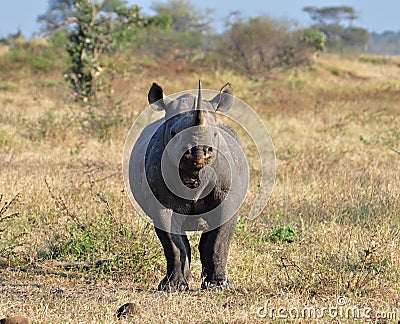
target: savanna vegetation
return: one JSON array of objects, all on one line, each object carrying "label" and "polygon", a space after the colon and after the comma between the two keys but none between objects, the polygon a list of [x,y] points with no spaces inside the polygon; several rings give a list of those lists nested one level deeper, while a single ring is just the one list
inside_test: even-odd
[{"label": "savanna vegetation", "polygon": [[[254,53],[241,53],[238,38],[247,36],[250,30],[268,31],[269,17],[234,21],[218,43],[236,50],[237,56],[228,55],[217,46],[207,50],[193,45],[199,32],[193,26],[183,32],[175,30],[172,17],[167,15],[152,22],[137,19],[129,30],[131,46],[110,46],[97,58],[101,65],[101,84],[96,81],[95,94],[80,93],[67,75],[74,64],[73,57],[65,49],[69,35],[59,31],[46,39],[27,40],[16,38],[0,48],[0,316],[25,315],[34,323],[191,322],[269,322],[271,310],[313,307],[321,314],[321,308],[342,305],[343,314],[335,317],[325,313],[324,321],[354,322],[354,310],[372,309],[367,315],[378,321],[385,314],[399,321],[400,287],[400,153],[400,67],[400,58],[355,54],[315,53],[316,42],[305,48],[298,34],[282,25],[272,24],[277,43],[256,46],[245,37]],[[147,106],[147,92],[153,80],[159,82],[168,94],[196,86],[198,78],[202,80],[204,88],[217,89],[228,81],[233,85],[235,95],[253,108],[267,126],[275,147],[277,165],[274,191],[262,215],[253,221],[248,220],[249,204],[244,203],[228,262],[228,275],[236,290],[222,292],[200,291],[200,263],[198,252],[194,249],[193,271],[194,279],[188,292],[170,294],[157,292],[156,287],[165,270],[162,248],[151,226],[137,216],[126,195],[122,177],[121,164],[125,138],[134,120]],[[137,305],[129,318],[118,320],[115,315],[117,308],[128,301]],[[278,64],[281,53],[276,44],[292,48],[296,54]],[[175,36],[177,45],[167,52],[166,46]],[[192,235],[191,243],[196,246],[200,235]],[[354,309],[348,317],[345,313],[347,306]]]}]

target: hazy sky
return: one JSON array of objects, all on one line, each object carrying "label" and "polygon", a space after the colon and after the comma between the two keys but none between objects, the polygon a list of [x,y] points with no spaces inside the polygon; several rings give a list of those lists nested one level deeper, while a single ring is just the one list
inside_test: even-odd
[{"label": "hazy sky", "polygon": [[[318,6],[326,6],[349,5],[354,7],[359,17],[355,24],[369,30],[381,32],[387,30],[400,31],[400,0],[344,0],[340,1],[336,0],[248,0],[244,1],[222,0],[192,0],[191,2],[200,7],[207,7],[215,9],[216,24],[220,26],[231,11],[239,11],[248,16],[253,16],[261,14],[265,14],[277,18],[282,18],[293,19],[299,22],[301,26],[307,26],[310,22],[308,15],[302,12],[302,8],[309,5]],[[37,16],[45,12],[48,5],[48,0],[0,0],[0,37],[16,32],[19,26],[21,27],[25,35],[29,37],[35,32],[38,32],[39,27],[36,21]],[[145,13],[152,13],[150,9],[152,3],[161,1],[129,0],[131,4],[135,3],[141,6]]]}]

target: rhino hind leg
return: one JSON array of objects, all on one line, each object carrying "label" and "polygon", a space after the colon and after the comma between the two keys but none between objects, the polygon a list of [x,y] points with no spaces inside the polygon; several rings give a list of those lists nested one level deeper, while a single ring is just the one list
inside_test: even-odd
[{"label": "rhino hind leg", "polygon": [[202,273],[203,281],[202,279],[201,289],[232,290],[232,287],[226,275],[226,266],[230,243],[233,237],[236,227],[237,217],[236,215],[227,222],[221,226],[209,232],[202,233],[199,244],[200,257],[202,265]]},{"label": "rhino hind leg", "polygon": [[172,234],[156,228],[156,232],[162,244],[167,262],[167,274],[161,281],[158,286],[159,291],[173,292],[176,291],[184,291],[189,289],[188,282],[192,277],[190,270],[191,252],[189,242],[186,235]]}]

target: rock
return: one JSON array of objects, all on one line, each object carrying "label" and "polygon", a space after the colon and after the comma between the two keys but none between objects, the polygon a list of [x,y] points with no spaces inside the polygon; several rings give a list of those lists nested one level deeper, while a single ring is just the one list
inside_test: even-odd
[{"label": "rock", "polygon": [[135,303],[126,303],[117,310],[117,318],[119,319],[123,317],[131,316],[136,315],[139,313],[139,306]]},{"label": "rock", "polygon": [[21,316],[16,316],[12,317],[7,317],[0,320],[0,324],[29,324],[29,320],[25,317]]}]

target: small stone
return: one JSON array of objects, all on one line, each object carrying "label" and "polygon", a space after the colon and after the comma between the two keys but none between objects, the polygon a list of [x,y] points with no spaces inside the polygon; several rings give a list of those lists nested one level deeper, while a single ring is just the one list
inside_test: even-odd
[{"label": "small stone", "polygon": [[139,306],[135,303],[126,303],[117,310],[117,318],[119,319],[122,317],[131,316],[139,313]]},{"label": "small stone", "polygon": [[7,317],[0,320],[0,324],[29,324],[29,320],[25,317],[21,316],[17,316],[13,317]]}]

